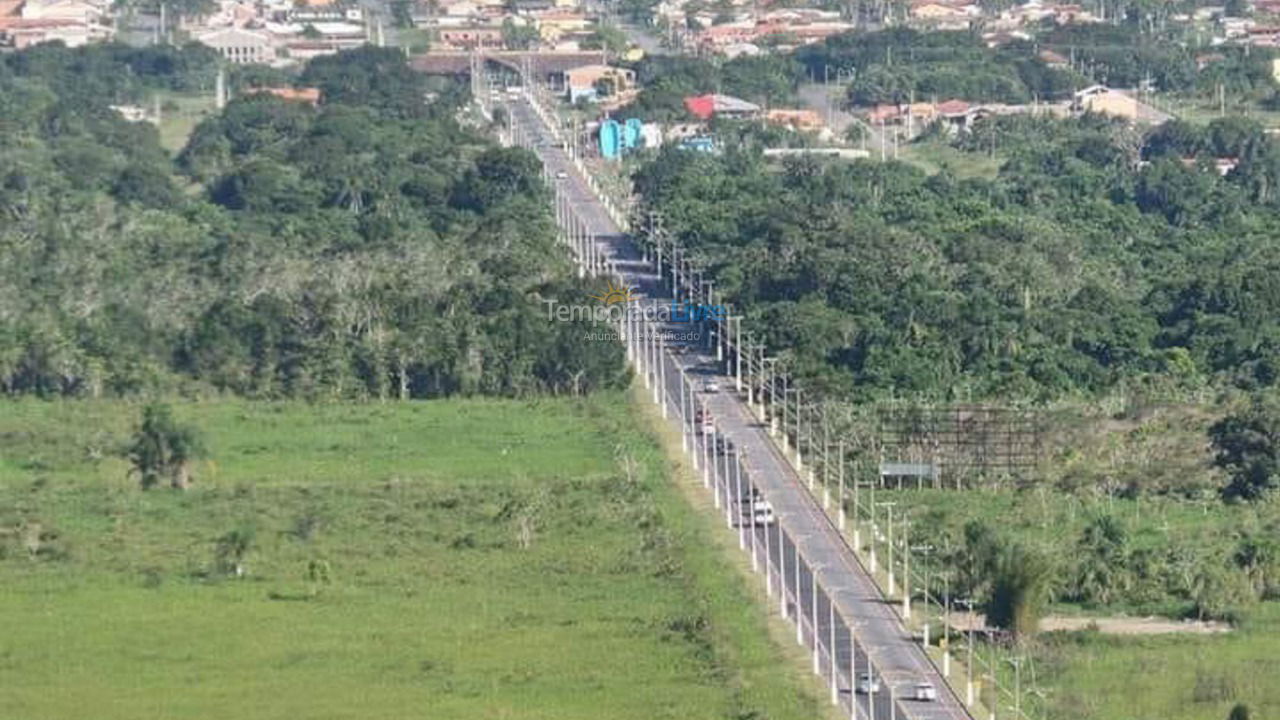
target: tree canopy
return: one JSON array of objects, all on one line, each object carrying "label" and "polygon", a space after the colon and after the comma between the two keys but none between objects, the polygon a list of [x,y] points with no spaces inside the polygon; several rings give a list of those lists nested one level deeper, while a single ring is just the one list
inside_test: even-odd
[{"label": "tree canopy", "polygon": [[[616,343],[582,341],[583,327],[548,319],[539,299],[584,297],[595,289],[580,284],[566,255],[556,247],[546,190],[533,154],[501,148],[455,119],[466,90],[452,87],[429,100],[425,81],[393,50],[365,48],[313,61],[297,82],[322,89],[319,108],[266,95],[243,96],[198,126],[176,161],[163,152],[152,124],[126,122],[109,104],[144,100],[159,89],[201,87],[208,69],[204,51],[135,51],[109,45],[70,50],[45,46],[0,57],[0,338],[0,390],[10,393],[71,394],[128,393],[186,383],[253,396],[414,397],[459,393],[521,394],[591,389],[624,381],[624,363]],[[155,69],[158,57],[171,58],[166,71]]]}]

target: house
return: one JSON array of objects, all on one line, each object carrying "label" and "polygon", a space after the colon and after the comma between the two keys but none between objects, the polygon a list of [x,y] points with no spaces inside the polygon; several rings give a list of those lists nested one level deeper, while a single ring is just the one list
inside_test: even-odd
[{"label": "house", "polygon": [[962,29],[967,27],[970,20],[980,16],[980,10],[976,5],[948,0],[916,0],[911,5],[909,12],[910,18],[918,23],[928,25],[932,27]]},{"label": "house", "polygon": [[597,96],[599,83],[606,81],[612,85],[612,94],[622,92],[635,85],[635,72],[629,69],[600,64],[591,64],[564,71],[564,85],[570,102],[574,103],[581,99],[595,100]]},{"label": "house", "polygon": [[1079,5],[1071,4],[1056,5],[1052,9],[1054,21],[1060,25],[1065,25],[1091,23],[1099,22],[1098,18],[1089,11]]},{"label": "house", "polygon": [[817,132],[823,129],[824,125],[821,115],[814,110],[802,109],[774,109],[766,112],[765,118],[768,123],[788,128],[797,131]]},{"label": "house", "polygon": [[684,99],[684,105],[690,113],[703,120],[708,120],[714,117],[720,117],[736,119],[743,119],[757,116],[761,110],[758,105],[731,96],[716,94],[705,94],[707,95],[689,97]]},{"label": "house", "polygon": [[0,0],[0,44],[19,49],[46,42],[59,41],[70,47],[75,47],[94,41],[110,39],[114,33],[114,29],[104,23],[106,18],[104,8],[96,3],[78,0]]},{"label": "house", "polygon": [[1256,23],[1252,19],[1242,18],[1223,18],[1218,22],[1227,38],[1237,38],[1251,36],[1255,29],[1261,32],[1266,32],[1272,28],[1262,28],[1256,27]]},{"label": "house", "polygon": [[314,87],[299,88],[281,87],[264,87],[250,89],[246,94],[255,95],[272,95],[287,101],[292,101],[304,103],[317,107],[321,98],[321,91]]},{"label": "house", "polygon": [[79,22],[87,25],[99,22],[103,17],[104,13],[100,7],[94,4],[80,0],[28,0],[22,4],[19,17],[28,20],[67,20]]},{"label": "house", "polygon": [[1137,121],[1141,114],[1140,105],[1136,99],[1129,95],[1102,85],[1095,85],[1075,93],[1073,99],[1073,108],[1078,111],[1109,115],[1126,119],[1132,121]]},{"label": "house", "polygon": [[1226,60],[1226,56],[1220,53],[1208,53],[1197,55],[1194,59],[1197,66],[1197,70],[1202,70],[1214,63],[1221,62]]},{"label": "house", "polygon": [[89,25],[73,20],[26,20],[19,18],[0,18],[0,45],[20,49],[48,42],[58,41],[70,47],[78,47],[93,41],[109,37],[110,33],[102,30],[101,26]]},{"label": "house", "polygon": [[323,6],[321,7],[302,7],[292,9],[286,13],[287,21],[295,23],[340,22],[362,23],[364,19],[363,12],[360,8],[340,8],[332,6]]},{"label": "house", "polygon": [[725,57],[732,59],[743,56],[748,57],[754,57],[759,55],[763,52],[759,46],[751,43],[734,43],[721,48],[721,51]]},{"label": "house", "polygon": [[715,48],[750,42],[758,37],[757,27],[755,23],[744,22],[740,23],[731,23],[711,26],[697,33],[696,40],[699,45],[710,48]]},{"label": "house", "polygon": [[205,33],[194,38],[199,42],[217,51],[227,61],[238,64],[268,63],[276,56],[269,34],[234,28]]},{"label": "house", "polygon": [[152,119],[147,109],[140,106],[132,105],[110,105],[109,108],[117,112],[125,121],[133,123],[148,121]]},{"label": "house", "polygon": [[975,115],[969,102],[957,99],[952,99],[935,104],[935,117],[947,127],[954,130],[964,130],[969,128]]},{"label": "house", "polygon": [[1065,70],[1070,67],[1070,63],[1069,59],[1058,53],[1048,50],[1043,50],[1038,54],[1038,58],[1050,69]]},{"label": "house", "polygon": [[899,122],[903,114],[902,110],[898,105],[884,104],[873,106],[867,113],[867,122],[872,125],[882,125]]},{"label": "house", "polygon": [[479,8],[475,3],[468,0],[460,0],[462,1],[446,4],[441,6],[442,14],[447,16],[458,17],[471,17],[479,15]]},{"label": "house", "polygon": [[555,44],[561,37],[568,34],[590,30],[593,23],[585,14],[558,10],[541,13],[532,16],[544,41]]},{"label": "house", "polygon": [[486,26],[474,25],[459,28],[441,28],[438,33],[440,42],[444,45],[452,49],[491,48],[502,48],[505,43],[501,26]]}]

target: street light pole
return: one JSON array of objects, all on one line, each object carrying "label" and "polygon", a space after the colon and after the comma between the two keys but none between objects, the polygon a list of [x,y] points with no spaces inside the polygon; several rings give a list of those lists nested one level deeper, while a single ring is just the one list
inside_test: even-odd
[{"label": "street light pole", "polygon": [[909,524],[906,510],[904,508],[902,520],[903,524],[901,537],[902,549],[901,553],[903,570],[902,581],[903,588],[902,611],[904,621],[909,621],[911,612],[911,595],[910,560],[911,550],[909,544]]},{"label": "street light pole", "polygon": [[844,442],[841,438],[838,442],[838,493],[839,523],[838,528],[841,532],[845,531],[847,522],[844,502],[845,488],[845,457]]}]

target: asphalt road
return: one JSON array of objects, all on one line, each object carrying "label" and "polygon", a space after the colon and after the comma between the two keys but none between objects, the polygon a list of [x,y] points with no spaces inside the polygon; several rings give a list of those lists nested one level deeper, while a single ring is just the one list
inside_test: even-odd
[{"label": "asphalt road", "polygon": [[[902,624],[895,606],[886,602],[847,542],[804,486],[802,480],[733,388],[726,367],[718,367],[713,352],[694,346],[684,353],[668,353],[665,359],[663,391],[667,394],[672,420],[680,427],[681,370],[701,389],[708,378],[719,378],[722,392],[697,394],[694,401],[704,401],[720,432],[736,450],[735,456],[718,457],[702,444],[702,436],[684,427],[699,453],[730,467],[716,470],[715,492],[727,523],[738,528],[743,546],[754,551],[758,566],[769,566],[771,598],[793,618],[798,610],[804,619],[799,639],[811,648],[815,623],[819,642],[815,671],[831,678],[830,646],[836,648],[837,699],[847,713],[851,697],[857,699],[857,717],[866,720],[893,720],[899,717],[926,720],[958,720],[971,718]],[[516,135],[539,155],[552,179],[563,171],[565,178],[553,180],[622,277],[641,297],[640,302],[665,303],[671,300],[655,273],[613,221],[565,152],[558,147],[526,100],[509,105],[511,120],[522,130]],[[852,619],[857,677],[868,671],[868,657],[884,687],[876,694],[851,693],[849,629],[842,618]],[[744,527],[741,504],[755,486],[772,506],[777,523],[753,527],[749,513]],[[919,682],[931,683],[938,691],[937,702],[905,701]],[[651,331],[688,333],[694,325],[674,324]],[[686,392],[683,402],[687,412],[691,402]],[[797,551],[804,562],[796,563]],[[819,589],[814,593],[814,575]],[[741,467],[732,465],[740,457]]]}]

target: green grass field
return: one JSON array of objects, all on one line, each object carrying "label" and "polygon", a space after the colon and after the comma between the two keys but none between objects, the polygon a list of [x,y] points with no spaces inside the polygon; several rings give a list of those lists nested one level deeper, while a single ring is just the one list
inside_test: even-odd
[{"label": "green grass field", "polygon": [[[302,405],[225,401],[175,404],[175,415],[202,428],[211,451],[190,491],[139,490],[118,454],[140,411],[125,402],[8,402],[0,414],[0,717],[15,720],[218,718],[813,718],[824,708],[769,637],[765,610],[713,537],[714,518],[697,514],[680,495],[653,437],[637,427],[627,395],[613,394],[582,401],[461,401],[379,405]],[[255,530],[242,579],[220,572],[216,540],[236,527]]]},{"label": "green grass field", "polygon": [[[945,168],[959,178],[966,179],[973,178],[994,179],[1006,158],[998,154],[994,156],[983,153],[966,152],[953,147],[942,140],[929,140],[915,143],[904,144],[899,149],[899,159],[916,166],[930,175],[940,172]],[[878,148],[871,155],[878,158]]]},{"label": "green grass field", "polygon": [[201,121],[215,113],[213,91],[201,94],[188,94],[168,93],[162,96],[162,102],[173,104],[163,109],[159,131],[161,146],[175,154],[182,150],[192,132]]},{"label": "green grass field", "polygon": [[[1106,636],[1092,631],[1044,633],[1030,641],[1026,651],[1034,668],[1025,677],[1026,686],[1044,693],[1043,699],[1028,695],[1027,706],[1040,707],[1048,720],[1200,720],[1225,717],[1236,701],[1246,703],[1258,717],[1275,717],[1280,710],[1280,665],[1280,602],[1268,601],[1243,606],[1242,621],[1231,633],[1148,636]],[[1256,526],[1259,516],[1277,511],[1275,507],[1224,506],[1216,502],[1197,504],[1160,497],[1140,499],[1082,497],[1056,491],[930,490],[876,491],[875,500],[911,510],[914,543],[937,543],[946,532],[956,533],[968,520],[977,519],[1011,537],[1047,550],[1061,570],[1067,567],[1086,522],[1097,514],[1111,514],[1127,530],[1133,551],[1162,551],[1172,546],[1227,551],[1223,544],[1234,542],[1238,528]],[[1141,616],[1152,613],[1177,616],[1189,610],[1184,602],[1155,598],[1145,606],[1120,603],[1104,607],[1084,607],[1059,603],[1048,608],[1048,612],[1070,616]],[[1012,669],[1001,663],[1002,682],[1012,686]],[[940,582],[935,568],[932,583]]]},{"label": "green grass field", "polygon": [[1091,633],[1054,634],[1042,639],[1035,654],[1039,685],[1046,693],[1046,706],[1050,718],[1137,720],[1224,720],[1235,702],[1246,703],[1255,718],[1273,718],[1280,714],[1280,658],[1275,650],[1280,646],[1280,602],[1261,605],[1243,626],[1230,635],[1198,636],[1106,637]]}]

